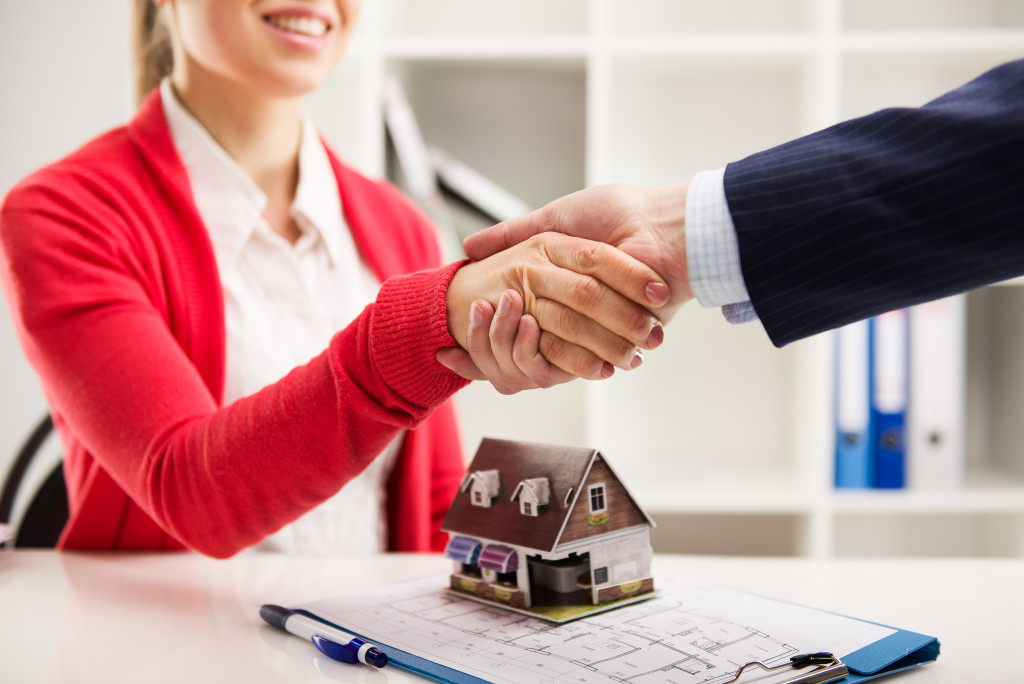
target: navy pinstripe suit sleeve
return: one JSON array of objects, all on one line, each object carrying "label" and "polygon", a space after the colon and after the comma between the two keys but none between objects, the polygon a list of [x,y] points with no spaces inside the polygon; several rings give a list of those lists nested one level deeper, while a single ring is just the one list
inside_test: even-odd
[{"label": "navy pinstripe suit sleeve", "polygon": [[726,198],[737,232],[743,276],[754,307],[772,341],[777,346],[890,310],[953,294],[1024,274],[1024,63],[1022,59],[996,68],[918,109],[889,109],[843,123],[730,164],[725,173]]}]

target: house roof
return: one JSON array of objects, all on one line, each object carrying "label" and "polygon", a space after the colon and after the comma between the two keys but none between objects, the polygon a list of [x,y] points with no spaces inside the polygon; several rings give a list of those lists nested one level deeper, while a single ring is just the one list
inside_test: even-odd
[{"label": "house roof", "polygon": [[[577,501],[592,465],[598,458],[606,461],[596,449],[484,438],[468,468],[467,476],[476,471],[496,469],[500,474],[500,484],[497,498],[490,508],[474,506],[468,493],[457,494],[442,524],[442,531],[486,539],[517,546],[552,552],[557,546],[566,521]],[[534,478],[547,478],[550,488],[550,501],[545,511],[536,518],[521,513],[519,502],[510,500],[520,482]],[[630,495],[631,502],[650,520]]]}]

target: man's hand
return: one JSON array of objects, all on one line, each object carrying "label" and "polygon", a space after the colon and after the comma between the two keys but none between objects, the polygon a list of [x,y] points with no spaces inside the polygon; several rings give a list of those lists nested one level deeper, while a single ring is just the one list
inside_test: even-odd
[{"label": "man's hand", "polygon": [[672,294],[666,305],[664,300],[668,294],[658,283],[653,282],[634,300],[653,309],[663,323],[668,323],[685,303],[693,298],[687,272],[685,237],[685,216],[688,182],[659,188],[649,189],[618,184],[598,186],[577,192],[553,201],[541,209],[486,229],[466,238],[463,246],[470,259],[481,260],[541,233],[552,231],[601,242],[614,246],[650,267],[665,280]]}]

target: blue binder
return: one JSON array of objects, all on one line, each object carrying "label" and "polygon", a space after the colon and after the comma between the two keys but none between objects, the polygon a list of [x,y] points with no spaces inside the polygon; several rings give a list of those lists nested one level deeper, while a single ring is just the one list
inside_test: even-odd
[{"label": "blue binder", "polygon": [[877,316],[871,323],[871,420],[874,425],[874,486],[878,488],[903,488],[905,484],[906,436],[906,417],[909,388],[908,376],[909,360],[909,316],[907,310],[902,309]]},{"label": "blue binder", "polygon": [[846,326],[836,331],[835,400],[835,487],[840,488],[866,488],[874,486],[875,479],[874,434],[871,406],[871,322],[866,320]]}]

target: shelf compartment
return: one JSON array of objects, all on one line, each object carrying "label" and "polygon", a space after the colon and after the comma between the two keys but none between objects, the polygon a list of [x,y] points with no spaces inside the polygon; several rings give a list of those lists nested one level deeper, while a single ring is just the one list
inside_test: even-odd
[{"label": "shelf compartment", "polygon": [[1020,354],[1024,346],[1024,320],[1019,313],[1024,310],[1024,288],[1017,286],[988,287],[969,293],[967,303],[967,399],[966,432],[968,473],[984,473],[991,486],[1019,484],[1024,477],[1024,421],[1021,416],[1024,405],[1024,357]]},{"label": "shelf compartment", "polygon": [[382,52],[387,58],[416,59],[460,59],[475,60],[498,59],[527,59],[532,61],[575,57],[581,59],[588,54],[589,42],[586,37],[573,35],[551,36],[542,35],[526,36],[488,36],[474,35],[465,37],[427,36],[395,37],[386,39],[382,44]]},{"label": "shelf compartment", "polygon": [[807,29],[811,18],[806,0],[719,0],[709,3],[698,0],[611,0],[609,7],[609,25],[611,34],[631,35],[675,34],[737,33],[763,33],[800,31]]},{"label": "shelf compartment", "polygon": [[[602,446],[588,443],[585,432],[586,384],[582,380],[539,391],[528,391],[509,396],[499,394],[488,382],[474,382],[458,392],[454,399],[458,410],[463,449],[468,461],[476,451],[484,437],[576,446]],[[609,458],[613,468],[618,471],[619,458],[610,453]]]},{"label": "shelf compartment", "polygon": [[[791,345],[779,351],[769,343],[761,326],[731,327],[717,310],[690,305],[682,310],[668,330],[664,345],[646,355],[645,364],[633,372],[622,372],[590,389],[598,418],[591,426],[592,441],[616,463],[629,460],[622,475],[627,483],[639,478],[661,477],[663,487],[680,492],[687,489],[725,491],[740,479],[767,490],[780,483],[776,474],[768,485],[752,473],[796,473],[795,408],[798,398],[793,382],[799,345]],[[790,479],[787,489],[797,486]],[[729,362],[708,362],[713,358]]]},{"label": "shelf compartment", "polygon": [[816,507],[813,485],[808,478],[798,475],[799,467],[794,463],[785,464],[751,463],[743,469],[735,468],[716,459],[693,459],[681,454],[674,456],[666,455],[652,463],[648,458],[641,457],[636,450],[620,451],[608,446],[599,446],[600,451],[606,456],[631,493],[652,516],[665,514],[738,513],[749,515],[772,514],[810,514]]},{"label": "shelf compartment", "polygon": [[588,24],[588,4],[586,0],[561,0],[553,3],[548,0],[490,0],[483,2],[476,0],[390,0],[383,4],[383,25],[385,35],[406,36],[424,35],[431,36],[495,36],[554,34],[585,34]]},{"label": "shelf compartment", "polygon": [[443,60],[390,60],[388,70],[400,77],[426,143],[440,148],[481,173],[534,208],[583,187],[585,155],[586,87],[585,61],[581,59],[553,60],[497,60],[467,62]]},{"label": "shelf compartment", "polygon": [[840,113],[842,119],[852,118],[890,107],[918,107],[943,94],[972,80],[991,68],[1020,56],[1024,46],[1023,42],[1016,51],[1000,49],[974,53],[951,53],[946,50],[915,53],[863,54],[847,55],[843,58]]},{"label": "shelf compartment", "polygon": [[608,180],[651,186],[678,182],[701,170],[718,168],[730,162],[800,135],[804,130],[806,60],[791,54],[755,57],[727,57],[711,60],[690,56],[634,56],[613,58],[610,68],[609,105]]},{"label": "shelf compartment", "polygon": [[970,53],[977,55],[994,54],[1002,55],[1006,61],[1019,57],[1024,44],[1024,29],[998,28],[961,31],[949,30],[893,32],[879,31],[852,31],[841,36],[838,43],[845,54],[900,55],[926,54],[931,56]]},{"label": "shelf compartment", "polygon": [[834,519],[834,556],[842,557],[1016,557],[1024,553],[1024,514],[974,514],[952,513],[935,515],[924,513],[895,514],[890,511],[883,513],[840,513]]},{"label": "shelf compartment", "polygon": [[1015,514],[1024,515],[1024,489],[1018,480],[1014,487],[919,491],[909,490],[872,490],[836,492],[831,500],[831,506],[838,514],[891,514],[895,515],[918,514],[936,515],[949,514]]},{"label": "shelf compartment", "polygon": [[1024,6],[1017,0],[972,0],[968,3],[961,0],[846,0],[843,4],[843,27],[848,30],[877,30],[900,31],[928,29],[958,30],[1018,26],[1024,26]]},{"label": "shelf compartment", "polygon": [[651,542],[655,553],[677,553],[711,555],[766,556],[798,556],[804,554],[804,540],[809,519],[800,515],[756,515],[703,514],[691,515],[677,514],[673,515],[662,515],[656,518],[657,527],[651,531]]}]

